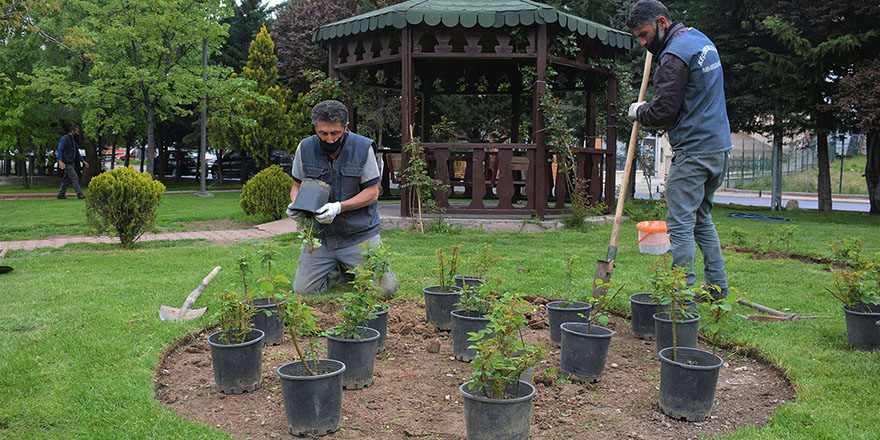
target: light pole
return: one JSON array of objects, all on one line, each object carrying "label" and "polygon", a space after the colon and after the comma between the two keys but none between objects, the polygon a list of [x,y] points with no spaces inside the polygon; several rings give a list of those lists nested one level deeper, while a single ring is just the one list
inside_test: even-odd
[{"label": "light pole", "polygon": [[[207,107],[207,92],[205,89],[202,99],[200,129],[200,148],[199,155],[200,177],[200,190],[196,195],[202,197],[212,197],[213,194],[206,192],[206,178],[207,170],[205,158],[206,154],[206,129]],[[202,43],[202,73],[203,85],[207,88],[207,38],[203,36]]]}]

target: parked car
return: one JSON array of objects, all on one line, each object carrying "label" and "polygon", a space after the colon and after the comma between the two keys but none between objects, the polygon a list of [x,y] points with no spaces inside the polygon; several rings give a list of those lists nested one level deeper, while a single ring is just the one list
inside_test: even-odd
[{"label": "parked car", "polygon": [[168,150],[166,153],[166,158],[164,172],[166,176],[171,176],[175,178],[186,176],[199,176],[198,153],[194,151],[178,150]]},{"label": "parked car", "polygon": [[[215,177],[221,167],[224,179],[240,179],[242,174],[242,156],[240,152],[233,152],[225,155],[220,159],[215,161],[211,168],[211,175]],[[271,153],[270,158],[270,164],[279,165],[288,174],[292,171],[293,154],[285,151],[276,150]],[[252,157],[248,156],[247,159],[249,174],[248,178],[252,177],[263,168],[255,163]]]}]

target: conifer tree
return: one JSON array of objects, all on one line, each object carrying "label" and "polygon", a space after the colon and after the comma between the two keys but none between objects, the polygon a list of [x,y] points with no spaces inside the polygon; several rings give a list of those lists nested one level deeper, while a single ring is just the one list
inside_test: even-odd
[{"label": "conifer tree", "polygon": [[254,120],[255,124],[243,127],[241,135],[241,146],[256,162],[268,167],[270,155],[273,150],[282,150],[289,151],[295,148],[298,141],[291,116],[291,108],[294,103],[291,91],[278,83],[277,57],[275,53],[272,39],[264,25],[250,46],[247,65],[243,67],[243,76],[256,84],[256,92],[267,99],[249,99],[244,102],[244,112],[247,118]]}]

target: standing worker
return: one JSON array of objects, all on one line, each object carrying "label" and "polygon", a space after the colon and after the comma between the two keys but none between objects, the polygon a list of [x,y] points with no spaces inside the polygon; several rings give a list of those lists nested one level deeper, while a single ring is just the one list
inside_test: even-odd
[{"label": "standing worker", "polygon": [[630,105],[628,119],[650,126],[666,128],[673,153],[670,169],[666,180],[667,226],[670,237],[673,266],[687,267],[687,285],[692,286],[695,282],[694,265],[696,256],[695,241],[702,251],[705,269],[706,291],[716,298],[725,297],[728,293],[727,277],[718,235],[711,218],[714,194],[721,185],[728,166],[729,154],[732,144],[723,88],[723,74],[719,54],[713,42],[700,31],[672,21],[667,8],[658,0],[639,0],[631,9],[627,23],[641,44],[660,61],[654,77],[654,98],[649,102],[637,102]]},{"label": "standing worker", "polygon": [[86,168],[90,167],[88,163],[84,161],[80,154],[74,137],[80,134],[80,129],[78,125],[72,125],[67,134],[61,137],[58,144],[56,155],[58,162],[58,167],[64,172],[59,192],[57,196],[58,199],[66,199],[66,193],[68,186],[72,185],[79,199],[85,198],[79,183],[79,177],[75,168],[75,164],[81,164]]},{"label": "standing worker", "polygon": [[[374,140],[348,131],[348,111],[344,104],[333,99],[317,103],[310,113],[316,134],[301,141],[296,151],[292,168],[293,183],[290,194],[291,203],[286,213],[294,219],[305,215],[293,208],[303,180],[307,178],[322,181],[330,186],[329,201],[317,210],[314,219],[322,245],[314,250],[305,245],[300,255],[292,289],[299,294],[314,294],[327,291],[348,271],[364,262],[359,245],[365,242],[380,244],[380,221],[377,209],[380,175],[373,148]],[[380,283],[380,295],[390,297],[396,292],[398,284],[395,274],[389,269]]]}]

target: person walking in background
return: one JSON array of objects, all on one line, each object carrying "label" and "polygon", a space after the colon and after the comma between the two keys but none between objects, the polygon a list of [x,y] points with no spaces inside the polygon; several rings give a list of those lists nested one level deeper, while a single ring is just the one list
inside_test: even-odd
[{"label": "person walking in background", "polygon": [[63,172],[63,177],[59,192],[57,196],[58,199],[67,199],[66,194],[68,186],[72,185],[79,199],[85,198],[79,183],[79,177],[75,168],[75,164],[82,164],[85,168],[89,167],[88,163],[83,160],[78,150],[75,138],[80,133],[80,129],[78,125],[72,125],[69,130],[68,133],[61,137],[57,148],[56,155],[58,162],[58,166]]},{"label": "person walking in background", "polygon": [[632,7],[626,23],[642,45],[658,59],[658,67],[654,75],[654,98],[649,102],[637,102],[630,105],[627,118],[645,125],[666,128],[673,153],[670,169],[666,180],[667,226],[670,237],[673,266],[688,268],[688,286],[695,284],[694,264],[696,256],[695,241],[702,251],[705,269],[706,292],[718,299],[728,294],[727,275],[717,232],[711,218],[715,191],[720,187],[727,169],[732,143],[723,87],[723,73],[719,53],[711,40],[698,30],[673,22],[667,8],[658,0],[640,0]]}]

